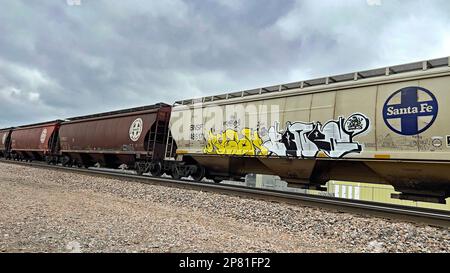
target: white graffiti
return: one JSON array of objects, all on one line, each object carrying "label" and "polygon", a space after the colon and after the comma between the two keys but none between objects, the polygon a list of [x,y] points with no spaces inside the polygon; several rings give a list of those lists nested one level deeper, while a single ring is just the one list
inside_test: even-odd
[{"label": "white graffiti", "polygon": [[7,134],[5,133],[4,132],[2,139],[2,145],[4,145],[6,141]]},{"label": "white graffiti", "polygon": [[44,144],[45,140],[47,136],[47,132],[48,132],[46,128],[44,128],[41,134],[40,139],[40,143],[43,144]]},{"label": "white graffiti", "polygon": [[364,114],[356,113],[346,119],[340,116],[338,120],[333,120],[329,121],[323,125],[319,122],[311,122],[307,123],[301,122],[287,122],[285,131],[279,131],[279,122],[270,128],[268,132],[269,140],[263,144],[269,151],[271,155],[298,157],[308,158],[309,157],[316,157],[321,150],[327,156],[333,158],[340,158],[350,153],[358,153],[362,151],[362,146],[353,140],[354,137],[363,133],[369,129],[369,120]]}]

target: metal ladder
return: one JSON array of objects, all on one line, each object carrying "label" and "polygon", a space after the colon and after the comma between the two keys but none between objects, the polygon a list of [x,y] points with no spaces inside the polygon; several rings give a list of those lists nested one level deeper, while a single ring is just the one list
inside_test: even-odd
[{"label": "metal ladder", "polygon": [[[154,159],[154,154],[156,147],[157,144],[159,144],[163,145],[165,143],[167,135],[168,127],[168,121],[167,123],[168,117],[169,112],[158,112],[156,121],[155,122],[156,125],[154,135],[152,140],[153,146],[149,153],[151,150],[152,154],[151,159]],[[160,116],[160,115],[162,114],[163,115],[162,120]],[[156,143],[158,139],[160,142]]]},{"label": "metal ladder", "polygon": [[174,146],[174,141],[170,129],[168,132],[168,136],[166,144],[165,155],[165,159],[174,159],[174,153],[175,151],[173,150],[175,145]]}]

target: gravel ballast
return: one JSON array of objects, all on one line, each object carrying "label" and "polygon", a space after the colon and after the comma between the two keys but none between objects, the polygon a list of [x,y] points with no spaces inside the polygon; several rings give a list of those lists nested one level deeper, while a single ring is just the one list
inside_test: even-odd
[{"label": "gravel ballast", "polygon": [[450,230],[446,229],[361,216],[348,213],[337,213],[321,209],[276,203],[205,192],[154,185],[148,185],[114,179],[0,163],[0,252],[450,252]]}]

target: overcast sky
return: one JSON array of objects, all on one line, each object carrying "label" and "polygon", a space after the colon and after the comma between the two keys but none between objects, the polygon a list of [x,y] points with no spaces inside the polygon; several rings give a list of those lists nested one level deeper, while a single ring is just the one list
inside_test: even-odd
[{"label": "overcast sky", "polygon": [[176,100],[254,88],[330,75],[447,56],[450,55],[450,1],[446,0],[310,0],[166,0],[162,1],[142,0],[0,0],[0,128],[73,116],[164,102],[171,104]]}]

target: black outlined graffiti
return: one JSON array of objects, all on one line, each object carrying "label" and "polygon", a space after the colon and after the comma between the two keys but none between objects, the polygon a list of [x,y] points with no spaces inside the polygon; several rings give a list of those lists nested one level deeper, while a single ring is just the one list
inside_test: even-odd
[{"label": "black outlined graffiti", "polygon": [[346,128],[349,130],[362,130],[364,127],[364,117],[353,115],[346,120]]},{"label": "black outlined graffiti", "polygon": [[353,140],[354,137],[363,133],[369,129],[370,123],[369,119],[364,114],[356,113],[346,119],[340,116],[338,120],[333,120],[329,121],[323,125],[319,122],[312,122],[308,123],[298,122],[287,122],[285,131],[280,133],[278,122],[272,127],[268,131],[269,140],[263,144],[269,150],[269,154],[283,156],[304,157],[302,158],[316,157],[321,150],[327,156],[333,158],[341,158],[350,153],[360,153],[362,150],[362,146]]},{"label": "black outlined graffiti", "polygon": [[286,153],[287,156],[292,156],[297,157],[297,150],[298,150],[297,146],[295,142],[295,135],[287,129],[285,133],[283,134],[282,138],[282,142],[285,146],[287,150]]}]

